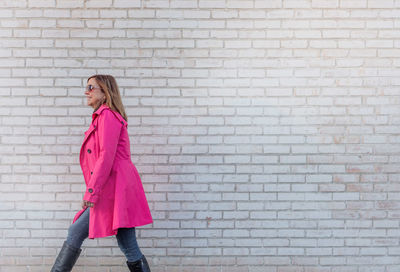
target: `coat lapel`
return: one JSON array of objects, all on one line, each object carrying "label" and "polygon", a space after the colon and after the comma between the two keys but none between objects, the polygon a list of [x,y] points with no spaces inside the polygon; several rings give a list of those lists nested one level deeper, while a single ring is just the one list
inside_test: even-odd
[{"label": "coat lapel", "polygon": [[82,145],[83,146],[90,135],[95,129],[97,126],[96,124],[92,123],[88,130],[85,133],[85,135]]},{"label": "coat lapel", "polygon": [[81,152],[85,143],[89,137],[92,132],[97,128],[97,120],[96,120],[98,115],[106,108],[108,108],[109,107],[105,104],[101,105],[92,115],[92,121],[91,125],[87,131],[85,132],[85,136],[83,142],[82,141]]}]

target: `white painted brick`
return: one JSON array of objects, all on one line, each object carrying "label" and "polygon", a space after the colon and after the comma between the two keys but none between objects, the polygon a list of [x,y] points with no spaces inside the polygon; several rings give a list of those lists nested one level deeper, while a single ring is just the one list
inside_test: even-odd
[{"label": "white painted brick", "polygon": [[84,6],[84,2],[80,0],[58,0],[57,3],[57,7],[62,8],[79,8]]},{"label": "white painted brick", "polygon": [[29,27],[41,27],[46,28],[46,27],[50,28],[52,27],[56,27],[56,20],[46,20],[34,19],[29,21]]},{"label": "white painted brick", "polygon": [[52,17],[61,18],[69,18],[71,16],[70,11],[71,10],[63,9],[45,9],[44,11],[43,9],[43,15],[46,17],[54,18]]},{"label": "white painted brick", "polygon": [[384,0],[380,1],[372,0],[368,0],[368,8],[393,8],[393,1],[391,0]]},{"label": "white painted brick", "polygon": [[[97,36],[98,35],[98,31],[96,30],[87,29],[83,29],[81,30],[71,30],[69,33],[70,37],[79,38],[93,38]],[[65,36],[58,36],[58,35],[54,37],[61,37],[65,38]]]},{"label": "white painted brick", "polygon": [[10,9],[4,9],[0,10],[0,17],[3,18],[9,18],[13,17],[13,11]]},{"label": "white painted brick", "polygon": [[[140,7],[140,1],[133,1],[121,0],[117,0],[115,1],[114,2],[114,7],[123,8],[127,8]],[[105,2],[104,3],[105,5],[109,5],[109,3]]]},{"label": "white painted brick", "polygon": [[[1,183],[0,234],[13,236],[0,243],[0,267],[9,271],[41,271],[52,263],[58,247],[65,238],[68,226],[79,205],[85,185],[77,159],[85,125],[90,124],[90,110],[84,106],[83,88],[86,77],[99,72],[114,74],[117,78],[129,118],[131,140],[134,147],[132,160],[139,167],[155,223],[138,229],[139,243],[156,271],[205,271],[252,271],[301,270],[320,271],[397,271],[399,266],[394,238],[398,236],[397,207],[400,188],[396,185],[399,142],[398,77],[399,1],[386,0],[240,1],[136,1],[116,0],[30,1],[5,1],[0,7],[2,52],[0,90],[0,179]],[[89,271],[125,271],[123,258],[114,238],[87,242],[88,254],[81,256],[77,268]]]},{"label": "white painted brick", "polygon": [[[40,30],[36,29],[15,29],[14,32],[14,36],[17,37],[23,38],[34,37],[40,37],[41,35]],[[4,31],[6,31],[3,35],[1,31],[0,34],[0,36],[10,36],[9,32],[6,30]],[[43,35],[42,37],[44,37]]]},{"label": "white painted brick", "polygon": [[59,29],[55,30],[43,30],[41,37],[58,38],[68,38],[69,36],[69,32],[68,30]]},{"label": "white painted brick", "polygon": [[341,1],[340,2],[340,7],[347,8],[366,8],[367,6],[367,0],[343,0]]},{"label": "white painted brick", "polygon": [[20,17],[22,18],[27,17],[31,18],[36,17],[40,18],[43,14],[43,10],[37,9],[31,9],[33,10],[25,9],[26,10],[22,9],[18,10],[15,10],[15,17]]},{"label": "white painted brick", "polygon": [[71,11],[71,18],[98,18],[99,16],[99,10],[97,9],[76,9]]}]

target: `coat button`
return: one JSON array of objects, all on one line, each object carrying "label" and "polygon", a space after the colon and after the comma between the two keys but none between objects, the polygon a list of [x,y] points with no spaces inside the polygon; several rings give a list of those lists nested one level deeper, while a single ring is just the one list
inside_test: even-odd
[{"label": "coat button", "polygon": [[91,153],[91,149],[89,149],[86,151],[90,154]]},{"label": "coat button", "polygon": [[91,193],[93,192],[93,189],[89,188],[91,189],[88,189],[88,192]]}]

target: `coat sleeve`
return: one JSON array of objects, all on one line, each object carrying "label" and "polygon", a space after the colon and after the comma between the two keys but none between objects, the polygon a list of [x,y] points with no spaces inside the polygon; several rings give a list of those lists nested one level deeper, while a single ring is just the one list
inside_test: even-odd
[{"label": "coat sleeve", "polygon": [[104,110],[98,117],[98,129],[99,147],[100,151],[99,156],[96,162],[91,176],[83,198],[85,200],[96,204],[102,189],[110,174],[113,164],[118,143],[121,131],[122,125],[119,121],[110,110]]}]

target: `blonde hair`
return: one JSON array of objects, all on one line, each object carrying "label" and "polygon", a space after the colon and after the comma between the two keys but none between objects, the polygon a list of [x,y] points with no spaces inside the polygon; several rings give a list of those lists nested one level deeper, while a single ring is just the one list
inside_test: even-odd
[{"label": "blonde hair", "polygon": [[114,77],[110,75],[105,75],[97,74],[92,76],[87,79],[87,83],[91,78],[94,78],[105,95],[105,102],[108,107],[117,112],[127,121],[127,117],[122,101],[118,86],[116,81]]}]

